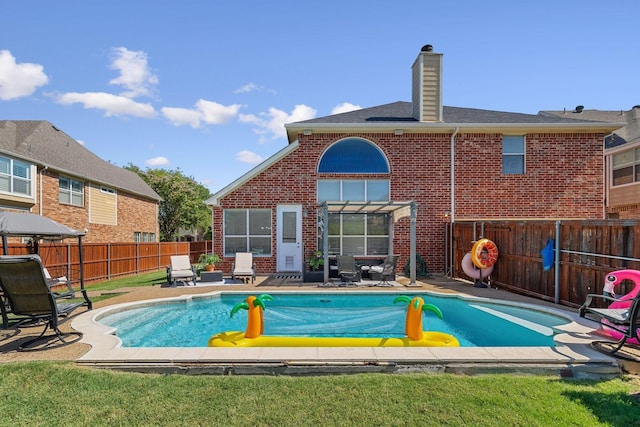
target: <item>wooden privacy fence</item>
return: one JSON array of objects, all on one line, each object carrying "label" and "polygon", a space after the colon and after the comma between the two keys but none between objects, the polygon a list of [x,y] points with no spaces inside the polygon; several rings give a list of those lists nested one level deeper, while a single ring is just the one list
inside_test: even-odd
[{"label": "wooden privacy fence", "polygon": [[[212,241],[203,242],[175,242],[107,243],[83,243],[84,278],[86,283],[101,281],[153,271],[164,270],[170,263],[170,256],[175,255],[190,255],[191,263],[196,263],[201,253],[210,251],[212,247]],[[39,253],[45,266],[53,277],[65,276],[74,283],[79,281],[79,251],[77,242],[71,243],[42,243],[39,247]],[[9,244],[8,253],[14,255],[27,254],[28,250],[24,244]]]},{"label": "wooden privacy fence", "polygon": [[[573,220],[569,221],[493,221],[457,222],[451,225],[449,253],[447,257],[447,266],[453,277],[467,278],[461,267],[461,261],[464,255],[471,250],[474,242],[483,237],[492,240],[498,246],[499,256],[490,279],[492,287],[504,288],[514,292],[575,307],[583,303],[588,293],[602,293],[606,273],[623,269],[640,269],[640,220]],[[548,271],[544,271],[541,252],[550,239],[554,239],[556,250],[554,264]],[[626,282],[615,293],[622,294],[631,290],[633,284]]]}]

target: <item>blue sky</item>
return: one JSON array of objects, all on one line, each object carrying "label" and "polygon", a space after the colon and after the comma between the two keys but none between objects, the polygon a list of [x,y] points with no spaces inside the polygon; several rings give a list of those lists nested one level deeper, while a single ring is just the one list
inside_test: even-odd
[{"label": "blue sky", "polygon": [[0,18],[0,120],[47,120],[105,160],[120,166],[130,163],[145,168],[179,169],[215,192],[287,145],[284,124],[353,109],[411,100],[411,66],[423,44],[433,44],[435,52],[443,53],[443,105],[535,114],[541,110],[573,109],[577,105],[600,110],[627,110],[640,103],[640,59],[637,37],[638,0],[562,0],[539,0],[534,2],[401,0],[394,2],[350,0],[296,1],[234,1],[112,0],[107,2],[19,0],[3,2]]}]

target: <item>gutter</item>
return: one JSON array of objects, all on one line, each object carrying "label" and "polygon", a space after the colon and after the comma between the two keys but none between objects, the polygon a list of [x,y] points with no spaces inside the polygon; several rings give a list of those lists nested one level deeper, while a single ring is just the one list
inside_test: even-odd
[{"label": "gutter", "polygon": [[459,127],[456,126],[455,130],[450,139],[450,175],[451,173],[450,180],[450,221],[451,223],[455,222],[455,163],[455,138],[459,131]]},{"label": "gutter", "polygon": [[39,215],[43,217],[43,191],[42,187],[43,183],[43,173],[50,168],[46,165],[43,165],[43,166],[38,175],[39,175],[39,192],[38,190],[39,196]]}]

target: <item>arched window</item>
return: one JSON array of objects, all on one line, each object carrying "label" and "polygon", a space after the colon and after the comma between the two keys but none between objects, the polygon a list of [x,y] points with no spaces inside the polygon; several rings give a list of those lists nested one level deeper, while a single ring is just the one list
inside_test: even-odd
[{"label": "arched window", "polygon": [[385,156],[377,146],[365,140],[357,138],[349,138],[339,141],[328,148],[321,158],[318,169],[318,173],[389,173],[389,166]]},{"label": "arched window", "polygon": [[[386,214],[348,214],[330,213],[328,221],[329,254],[378,255],[387,255],[390,251],[390,217]],[[348,138],[337,142],[328,148],[323,155],[318,166],[318,173],[348,174],[367,173],[389,174],[389,166],[386,156],[375,144],[359,138]],[[326,201],[390,201],[390,183],[388,177],[362,179],[353,177],[322,179],[317,180],[317,198],[319,203]],[[323,246],[323,230],[318,228],[318,247],[320,251]]]}]

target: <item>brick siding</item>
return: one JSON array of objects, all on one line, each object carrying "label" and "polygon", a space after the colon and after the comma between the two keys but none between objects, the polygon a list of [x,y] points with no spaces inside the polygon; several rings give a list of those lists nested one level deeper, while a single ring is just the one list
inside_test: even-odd
[{"label": "brick siding", "polygon": [[[223,198],[219,207],[214,207],[213,216],[214,253],[223,253],[222,213],[225,208],[272,208],[272,228],[274,232],[272,257],[256,259],[260,273],[276,271],[275,213],[277,204],[301,204],[310,212],[316,212],[316,179],[339,178],[389,178],[391,186],[391,199],[397,201],[414,200],[417,204],[417,222],[416,227],[417,251],[426,261],[431,272],[444,271],[446,212],[450,212],[450,134],[414,134],[369,133],[365,134],[327,134],[299,135],[299,148]],[[470,219],[580,218],[599,219],[603,216],[604,197],[603,178],[602,134],[526,134],[526,173],[522,175],[502,175],[502,134],[483,133],[457,134],[455,141],[455,215],[457,220]],[[321,154],[334,142],[345,137],[362,137],[376,144],[386,155],[390,165],[390,174],[361,174],[351,175],[317,174],[317,167]],[[404,218],[394,225],[394,252],[400,256],[397,267],[403,268],[409,256],[410,218]],[[303,221],[303,242],[306,252],[316,248],[316,215],[308,215]],[[225,259],[222,268],[228,271],[232,259]]]}]

